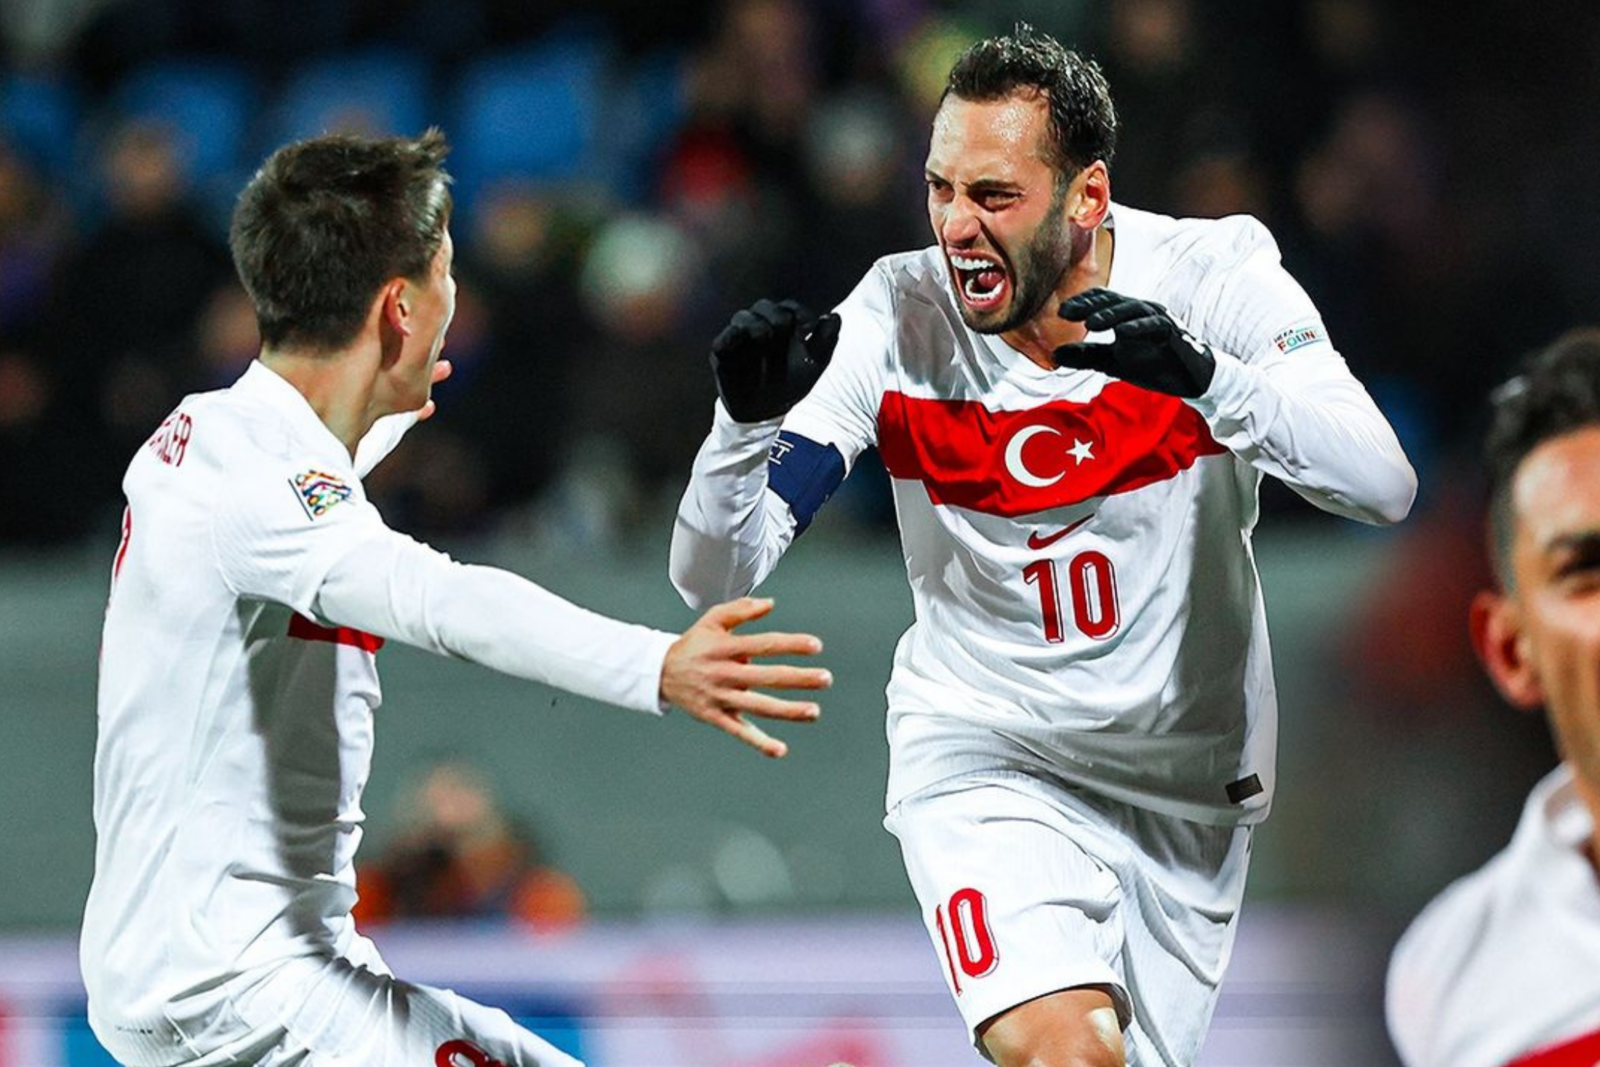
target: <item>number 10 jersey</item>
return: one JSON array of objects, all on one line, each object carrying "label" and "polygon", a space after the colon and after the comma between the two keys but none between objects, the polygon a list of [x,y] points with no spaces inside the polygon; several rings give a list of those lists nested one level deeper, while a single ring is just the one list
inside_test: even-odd
[{"label": "number 10 jersey", "polygon": [[877,446],[892,483],[916,619],[899,643],[888,689],[889,803],[949,776],[1015,766],[1089,786],[1112,798],[1214,825],[1259,821],[1272,795],[1276,706],[1263,605],[1250,547],[1260,474],[1270,472],[1325,510],[1370,522],[1396,521],[1410,506],[1415,479],[1391,428],[1333,347],[1312,301],[1283,269],[1271,236],[1253,219],[1181,220],[1114,206],[1114,253],[1109,289],[1164,304],[1178,322],[1218,350],[1217,372],[1206,395],[1187,402],[1090,371],[1042,369],[995,336],[977,334],[963,324],[939,248],[882,258],[838,309],[843,325],[834,359],[815,387],[781,422],[735,425],[720,408],[679,513],[673,548],[673,580],[692,603],[747,590],[763,579],[831,487],[817,456],[832,450],[839,475],[870,445]]}]

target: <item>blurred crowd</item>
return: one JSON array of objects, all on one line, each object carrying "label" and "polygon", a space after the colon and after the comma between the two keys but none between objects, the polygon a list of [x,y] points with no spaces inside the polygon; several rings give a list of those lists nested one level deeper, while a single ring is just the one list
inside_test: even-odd
[{"label": "blurred crowd", "polygon": [[[547,531],[593,543],[658,542],[712,409],[707,343],[734,309],[761,295],[792,296],[821,309],[841,299],[877,256],[929,244],[921,177],[927,126],[951,58],[971,40],[1025,19],[1101,61],[1123,118],[1111,174],[1118,200],[1171,214],[1254,213],[1277,234],[1286,262],[1322,307],[1334,338],[1400,431],[1430,493],[1470,465],[1486,389],[1519,355],[1600,308],[1600,275],[1586,256],[1600,234],[1600,193],[1588,177],[1600,140],[1588,103],[1600,92],[1600,9],[1581,0],[1395,6],[1376,0],[1030,0],[961,3],[932,0],[719,0],[645,7],[609,0],[573,7],[489,0],[15,0],[0,16],[0,466],[0,545],[51,546],[114,533],[121,469],[182,394],[231,382],[257,350],[252,314],[228,264],[225,227],[234,192],[275,144],[325,130],[413,133],[437,123],[453,141],[460,306],[447,348],[457,374],[437,392],[442,415],[414,432],[368,486],[391,523],[430,539]],[[878,532],[893,524],[880,473],[869,458],[838,499],[836,525]]]}]

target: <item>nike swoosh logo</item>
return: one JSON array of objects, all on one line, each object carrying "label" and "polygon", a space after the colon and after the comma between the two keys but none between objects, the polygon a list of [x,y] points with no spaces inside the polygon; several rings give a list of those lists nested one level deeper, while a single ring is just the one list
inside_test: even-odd
[{"label": "nike swoosh logo", "polygon": [[1040,550],[1054,543],[1075,530],[1094,517],[1093,513],[1048,536],[1041,537],[1036,530],[1028,536],[1026,544],[1030,550]]}]

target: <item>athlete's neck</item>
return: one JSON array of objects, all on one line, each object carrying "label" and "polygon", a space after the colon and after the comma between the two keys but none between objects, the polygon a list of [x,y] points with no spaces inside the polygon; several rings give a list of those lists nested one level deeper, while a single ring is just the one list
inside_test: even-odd
[{"label": "athlete's neck", "polygon": [[1058,314],[1059,305],[1071,296],[1089,289],[1106,285],[1109,281],[1114,250],[1114,232],[1103,224],[1091,232],[1082,234],[1081,249],[1074,249],[1072,261],[1054,290],[1034,317],[1015,329],[1001,334],[1001,338],[1011,347],[1042,368],[1049,370],[1057,369],[1051,355],[1058,346],[1083,340],[1088,332],[1083,324],[1062,319]]},{"label": "athlete's neck", "polygon": [[381,413],[375,411],[375,373],[360,349],[353,349],[335,352],[315,352],[262,348],[260,362],[297,389],[325,425],[345,446],[353,459],[358,445]]}]

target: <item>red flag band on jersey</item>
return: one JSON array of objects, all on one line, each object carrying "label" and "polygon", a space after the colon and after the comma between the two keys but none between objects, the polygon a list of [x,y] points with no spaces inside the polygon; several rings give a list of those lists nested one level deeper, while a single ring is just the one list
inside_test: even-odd
[{"label": "red flag band on jersey", "polygon": [[1582,1037],[1529,1054],[1510,1063],[1506,1067],[1596,1067],[1600,1062],[1600,1030]]},{"label": "red flag band on jersey", "polygon": [[1114,380],[1088,402],[1056,401],[1016,411],[993,411],[978,402],[925,399],[886,392],[879,408],[878,448],[890,476],[921,481],[933,503],[958,506],[990,514],[1018,516],[1128,491],[1169,479],[1204,456],[1224,453],[1198,412],[1178,399],[1154,393]]},{"label": "red flag band on jersey", "polygon": [[359,630],[345,627],[333,628],[323,627],[300,615],[291,616],[287,636],[304,640],[325,642],[359,648],[370,653],[374,653],[384,646],[384,638]]}]

